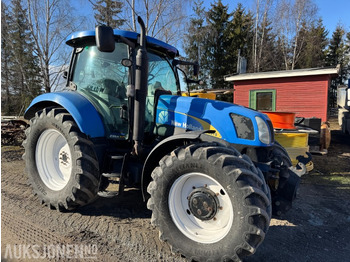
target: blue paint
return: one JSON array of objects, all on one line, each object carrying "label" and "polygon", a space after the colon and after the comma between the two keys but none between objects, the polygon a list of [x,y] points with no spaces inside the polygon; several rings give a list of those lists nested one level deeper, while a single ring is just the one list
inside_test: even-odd
[{"label": "blue paint", "polygon": [[[155,48],[162,48],[167,50],[175,55],[178,55],[179,51],[174,47],[164,42],[149,36],[146,37],[147,41],[147,44],[154,47]],[[66,44],[71,46],[75,46],[75,41],[77,40],[81,40],[82,38],[95,37],[95,31],[79,31],[81,32],[76,32],[67,37],[66,42]],[[117,36],[122,36],[130,40],[136,41],[138,38],[139,34],[135,32],[133,32],[121,30],[114,29],[114,35]]]},{"label": "blue paint", "polygon": [[[258,137],[258,127],[254,116],[258,116],[267,122],[268,118],[266,114],[240,106],[225,102],[199,98],[166,95],[162,95],[159,100],[157,107],[156,123],[173,126],[189,130],[206,130],[210,129],[218,131],[214,135],[231,143],[248,145],[253,146],[269,146],[273,144],[268,145],[261,143]],[[230,113],[238,114],[250,118],[253,123],[255,136],[255,140],[250,140],[238,138],[236,132]]]},{"label": "blue paint", "polygon": [[80,129],[84,133],[92,138],[97,137],[105,137],[105,132],[103,122],[99,114],[95,108],[86,98],[76,92],[66,91],[64,92],[50,93],[46,93],[35,98],[25,112],[25,116],[36,112],[34,112],[39,105],[40,108],[40,103],[54,103],[59,105],[66,109],[72,116]]}]

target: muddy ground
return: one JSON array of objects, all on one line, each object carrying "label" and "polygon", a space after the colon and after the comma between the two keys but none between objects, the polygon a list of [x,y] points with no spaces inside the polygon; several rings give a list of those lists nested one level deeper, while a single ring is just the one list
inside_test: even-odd
[{"label": "muddy ground", "polygon": [[[93,245],[97,248],[90,257],[73,259],[69,261],[185,261],[181,256],[171,254],[169,247],[158,240],[158,231],[150,225],[150,218],[151,214],[142,203],[140,192],[133,190],[127,191],[122,198],[108,199],[99,199],[89,206],[80,209],[75,212],[60,213],[41,205],[26,182],[26,177],[24,173],[24,163],[21,159],[22,149],[18,147],[2,147],[1,180],[1,244],[3,261],[18,261],[14,259],[9,259],[9,250],[5,259],[6,249],[9,245],[38,245],[41,249],[50,244],[89,246]],[[297,199],[291,211],[280,218],[273,218],[266,238],[255,254],[244,261],[349,261],[350,250],[350,136],[342,135],[335,121],[331,122],[332,141],[327,156],[314,155],[314,169],[310,174],[303,176]],[[49,260],[48,256],[40,261]]]}]

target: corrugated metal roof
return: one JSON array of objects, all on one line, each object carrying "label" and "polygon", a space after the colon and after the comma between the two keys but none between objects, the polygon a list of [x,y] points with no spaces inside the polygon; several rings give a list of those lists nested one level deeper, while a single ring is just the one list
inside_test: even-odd
[{"label": "corrugated metal roof", "polygon": [[307,76],[324,75],[338,75],[340,70],[340,66],[335,68],[312,68],[304,69],[290,70],[278,71],[274,71],[255,73],[240,74],[234,75],[230,75],[224,76],[224,80],[227,81],[253,80],[258,79],[280,78],[291,77]]}]

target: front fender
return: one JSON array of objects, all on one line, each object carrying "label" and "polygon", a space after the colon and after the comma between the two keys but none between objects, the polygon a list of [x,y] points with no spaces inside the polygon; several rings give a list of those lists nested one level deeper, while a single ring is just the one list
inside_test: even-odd
[{"label": "front fender", "polygon": [[230,144],[225,141],[221,139],[211,136],[205,134],[214,132],[211,130],[201,130],[199,131],[190,131],[168,137],[156,145],[148,155],[145,162],[142,173],[141,184],[142,193],[144,200],[146,199],[147,187],[148,184],[151,180],[151,174],[154,168],[158,165],[161,158],[169,153],[179,146],[183,146],[185,142],[193,141],[206,142],[206,141],[211,142],[218,142],[227,146]]},{"label": "front fender", "polygon": [[47,107],[56,106],[62,107],[68,111],[71,114],[81,131],[92,138],[99,137],[105,137],[105,132],[104,125],[100,115],[95,108],[86,98],[76,92],[64,91],[62,92],[46,93],[39,96],[35,98],[27,109],[24,115],[25,119],[30,119],[35,116],[35,113],[40,110]]}]

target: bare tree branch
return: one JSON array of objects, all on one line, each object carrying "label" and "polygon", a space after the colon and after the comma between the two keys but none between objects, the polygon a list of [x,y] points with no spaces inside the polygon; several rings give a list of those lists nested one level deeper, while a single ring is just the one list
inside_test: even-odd
[{"label": "bare tree branch", "polygon": [[67,63],[67,55],[59,55],[63,47],[64,49],[63,43],[68,35],[74,31],[84,22],[83,18],[75,16],[69,1],[65,0],[27,0],[27,4],[29,27],[35,43],[35,51],[39,58],[40,67],[42,72],[45,91],[49,93],[52,86],[54,89],[58,82],[58,76],[61,72],[61,69],[53,73],[50,72],[50,68],[53,66],[60,68]]},{"label": "bare tree branch", "polygon": [[124,0],[124,19],[126,20],[125,29],[135,31],[137,30],[136,21],[136,15],[141,16],[144,20],[147,34],[153,37],[157,37],[161,40],[166,41],[171,39],[171,44],[176,44],[180,37],[177,33],[186,23],[187,16],[186,13],[186,3],[191,2],[187,0],[182,1],[181,4],[175,0]]}]

